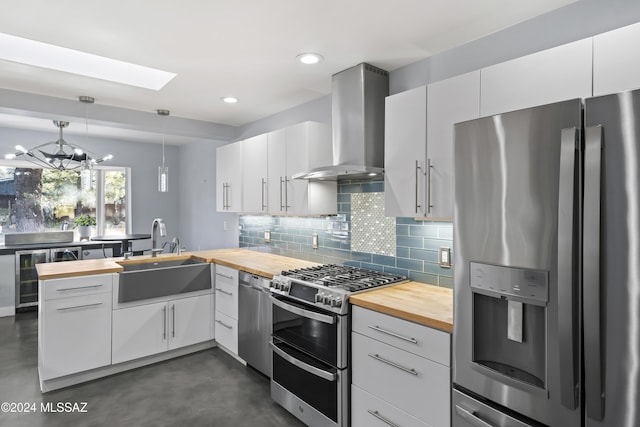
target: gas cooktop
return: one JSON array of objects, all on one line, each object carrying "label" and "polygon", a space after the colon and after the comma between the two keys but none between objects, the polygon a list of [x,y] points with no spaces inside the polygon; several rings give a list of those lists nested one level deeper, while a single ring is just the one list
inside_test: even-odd
[{"label": "gas cooktop", "polygon": [[348,266],[333,264],[326,264],[312,267],[283,271],[280,275],[274,276],[271,286],[272,292],[290,297],[325,309],[343,314],[347,312],[348,308],[347,300],[349,295],[379,287],[399,283],[405,281],[405,276]]}]

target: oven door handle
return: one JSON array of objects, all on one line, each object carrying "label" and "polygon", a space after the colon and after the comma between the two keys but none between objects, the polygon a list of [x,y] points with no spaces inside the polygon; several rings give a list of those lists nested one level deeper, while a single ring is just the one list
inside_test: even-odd
[{"label": "oven door handle", "polygon": [[288,354],[284,351],[279,348],[271,341],[269,344],[272,350],[278,355],[284,359],[288,362],[304,370],[309,373],[322,378],[329,381],[336,381],[337,377],[337,373],[328,372],[310,365],[295,358]]},{"label": "oven door handle", "polygon": [[291,305],[283,302],[272,296],[270,298],[272,303],[277,306],[285,310],[298,315],[332,325],[336,323],[335,317],[314,312],[297,307]]}]

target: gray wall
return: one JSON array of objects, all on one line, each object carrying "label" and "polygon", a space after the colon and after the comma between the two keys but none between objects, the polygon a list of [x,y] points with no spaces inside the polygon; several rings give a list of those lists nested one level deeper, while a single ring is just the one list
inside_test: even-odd
[{"label": "gray wall", "polygon": [[181,146],[179,150],[180,164],[180,178],[178,203],[180,207],[180,216],[179,234],[182,244],[189,250],[238,247],[238,214],[216,212],[216,147],[228,143],[224,141],[203,141]]}]

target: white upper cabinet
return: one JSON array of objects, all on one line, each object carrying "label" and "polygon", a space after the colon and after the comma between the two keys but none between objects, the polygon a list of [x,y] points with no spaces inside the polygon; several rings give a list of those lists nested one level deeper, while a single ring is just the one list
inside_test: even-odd
[{"label": "white upper cabinet", "polygon": [[385,175],[385,215],[391,217],[413,217],[426,215],[425,202],[425,176],[427,141],[427,86],[420,87],[389,96],[385,100],[385,151],[384,155]]},{"label": "white upper cabinet", "polygon": [[268,211],[267,187],[268,179],[268,148],[267,144],[268,134],[263,134],[245,140],[241,142],[242,146],[243,173],[242,210],[245,212],[257,212],[262,213]]},{"label": "white upper cabinet", "polygon": [[216,201],[217,211],[234,212],[240,212],[242,208],[242,143],[239,142],[226,145],[217,148],[216,153]]},{"label": "white upper cabinet", "polygon": [[286,129],[280,129],[267,134],[268,144],[268,202],[269,212],[274,213],[286,213],[284,181],[287,176],[287,134]]},{"label": "white upper cabinet", "polygon": [[[284,136],[282,131],[270,133],[269,154],[270,182],[270,212],[275,213],[282,213],[302,215],[315,214],[333,214],[337,212],[337,185],[335,181],[317,181],[295,180],[291,177],[296,174],[313,168],[332,164],[332,146],[329,126],[315,122],[304,122],[284,129]],[[281,167],[284,158],[285,170]],[[272,163],[275,170],[271,173]]]},{"label": "white upper cabinet", "polygon": [[640,38],[640,23],[638,23],[598,35],[593,38],[593,95],[597,96],[611,93],[640,88],[640,56],[633,54],[633,46],[637,45]]},{"label": "white upper cabinet", "polygon": [[592,39],[588,38],[511,60],[482,69],[481,74],[481,85],[482,89],[480,109],[481,116],[487,116],[569,99],[590,97],[592,93]]},{"label": "white upper cabinet", "polygon": [[217,148],[216,174],[217,180],[217,211],[233,212],[309,215],[326,214],[335,214],[337,210],[337,185],[335,181],[312,182],[305,180],[293,180],[293,175],[313,168],[332,164],[332,149],[329,125],[315,122],[303,122],[295,125]]},{"label": "white upper cabinet", "polygon": [[431,207],[427,216],[437,219],[453,219],[453,157],[454,123],[475,119],[479,117],[480,99],[480,71],[475,71],[430,84],[427,93],[427,156],[431,165],[427,191],[428,203]]},{"label": "white upper cabinet", "polygon": [[433,220],[453,218],[452,175],[453,123],[479,117],[480,72],[476,71],[386,97],[385,130],[385,212],[386,216],[407,217],[426,217]]}]

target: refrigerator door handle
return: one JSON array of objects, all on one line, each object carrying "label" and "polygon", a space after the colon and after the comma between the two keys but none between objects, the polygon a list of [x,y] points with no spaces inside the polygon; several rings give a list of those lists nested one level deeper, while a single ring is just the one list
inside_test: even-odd
[{"label": "refrigerator door handle", "polygon": [[601,311],[600,296],[600,261],[601,225],[601,164],[603,143],[602,132],[602,125],[587,128],[585,133],[584,172],[583,256],[584,343],[585,385],[585,398],[586,412],[588,417],[595,420],[603,420],[604,412],[604,393],[602,379]]},{"label": "refrigerator door handle", "polygon": [[557,257],[558,269],[558,323],[559,345],[561,392],[561,401],[564,406],[573,410],[577,408],[578,387],[577,374],[577,331],[578,327],[575,294],[577,287],[575,263],[576,249],[574,241],[575,211],[575,202],[576,152],[579,140],[579,132],[576,127],[562,129],[561,137],[560,168],[558,203],[558,253]]}]

